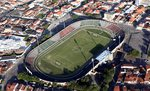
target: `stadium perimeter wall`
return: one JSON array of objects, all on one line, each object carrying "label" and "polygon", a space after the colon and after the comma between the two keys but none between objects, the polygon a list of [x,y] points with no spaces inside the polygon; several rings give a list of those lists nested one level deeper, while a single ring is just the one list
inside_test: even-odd
[{"label": "stadium perimeter wall", "polygon": [[[113,34],[115,33],[110,30],[111,29],[106,28],[112,24],[112,23],[100,20],[81,20],[83,21],[79,21],[72,24],[67,27],[56,34],[49,39],[47,40],[43,43],[38,46],[32,50],[29,51],[28,54],[25,55],[25,60],[24,60],[26,67],[30,72],[32,75],[32,72],[36,72],[37,70],[36,68],[35,70],[34,63],[34,62],[38,55],[44,51],[48,48],[50,47],[57,42],[58,42],[62,39],[67,35],[72,32],[79,29],[80,28],[87,26],[93,26],[101,28],[103,28],[108,31],[105,31],[111,34],[113,33]],[[70,27],[74,29],[73,30],[69,32],[68,31],[64,37],[61,37],[61,33],[68,30],[65,30]],[[46,45],[48,46],[44,46],[46,47],[41,49],[42,45],[43,46]],[[122,31],[121,28],[119,32]],[[53,43],[48,43],[51,41]],[[117,32],[116,33],[117,35]]]}]

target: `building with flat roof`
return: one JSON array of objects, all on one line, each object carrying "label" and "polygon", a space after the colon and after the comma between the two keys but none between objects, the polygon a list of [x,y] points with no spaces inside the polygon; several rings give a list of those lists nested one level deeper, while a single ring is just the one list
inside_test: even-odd
[{"label": "building with flat roof", "polygon": [[139,5],[149,6],[150,5],[149,1],[150,3],[150,0],[136,0],[135,4],[138,6]]}]

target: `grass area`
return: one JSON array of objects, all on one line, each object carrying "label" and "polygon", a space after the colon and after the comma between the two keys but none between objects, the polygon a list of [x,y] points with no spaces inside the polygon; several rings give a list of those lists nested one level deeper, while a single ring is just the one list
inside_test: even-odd
[{"label": "grass area", "polygon": [[53,3],[57,3],[59,1],[57,0],[52,0]]},{"label": "grass area", "polygon": [[112,68],[113,69],[109,69],[105,70],[104,79],[105,82],[107,83],[111,82],[112,79],[114,75],[114,69]]},{"label": "grass area", "polygon": [[135,57],[139,57],[140,56],[140,52],[137,50],[133,49],[131,52],[127,53],[127,55]]},{"label": "grass area", "polygon": [[45,29],[46,29],[51,25],[49,24],[44,24],[43,27]]},{"label": "grass area", "polygon": [[39,78],[38,77],[29,75],[27,72],[21,72],[23,73],[19,73],[17,76],[18,80],[22,80],[30,82],[40,82]]},{"label": "grass area", "polygon": [[101,51],[101,49],[105,46],[110,42],[110,38],[108,38],[104,32],[104,31],[92,29],[85,29],[83,30],[82,30],[77,33],[60,45],[55,47],[52,51],[49,51],[45,54],[39,57],[37,61],[37,67],[43,72],[48,74],[59,75],[68,74],[71,72],[76,70],[80,67],[88,60],[94,55]]},{"label": "grass area", "polygon": [[111,38],[110,34],[109,34],[105,32],[99,32],[102,30],[94,29],[86,29],[89,31],[102,35],[105,37]]}]

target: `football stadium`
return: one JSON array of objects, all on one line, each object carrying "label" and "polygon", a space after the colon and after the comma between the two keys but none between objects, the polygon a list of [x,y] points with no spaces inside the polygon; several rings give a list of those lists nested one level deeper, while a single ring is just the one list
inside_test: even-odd
[{"label": "football stadium", "polygon": [[[105,21],[95,20],[83,20],[74,23],[68,26],[44,42],[35,48],[33,49],[26,55],[25,60],[26,67],[28,71],[32,74],[36,75],[41,78],[46,80],[53,81],[65,81],[74,80],[83,76],[92,68],[91,65],[91,59],[93,58],[97,58],[99,55],[104,57],[107,55],[101,55],[107,48],[112,46],[112,39],[121,34],[122,30],[116,24],[112,24]],[[101,61],[101,59],[100,59],[96,61]]]}]

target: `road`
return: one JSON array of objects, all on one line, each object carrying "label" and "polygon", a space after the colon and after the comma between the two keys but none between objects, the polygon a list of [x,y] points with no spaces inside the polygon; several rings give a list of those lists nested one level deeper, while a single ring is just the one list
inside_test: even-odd
[{"label": "road", "polygon": [[22,67],[24,67],[19,65],[23,64],[23,58],[24,57],[20,58],[16,60],[17,62],[3,74],[4,78],[4,83],[2,85],[2,91],[6,91],[4,90],[4,86],[8,83],[7,82],[11,80],[12,77],[17,76],[19,70],[22,70],[21,66]]},{"label": "road", "polygon": [[[7,85],[7,82],[11,80],[13,77],[17,76],[19,70],[22,70],[23,66],[24,67],[23,64],[23,58],[24,58],[22,54],[22,57],[18,59],[17,58],[17,62],[3,74],[4,79],[4,83],[2,85],[2,91],[6,91],[4,90],[6,83]],[[58,23],[58,25],[64,21],[65,21],[69,18],[71,17],[68,15],[65,16],[61,19],[58,21],[53,21],[52,25],[49,27],[49,30],[51,30],[57,26],[54,25],[57,25]],[[7,59],[14,58],[14,56],[10,57],[3,57],[0,59]],[[7,11],[9,12],[5,12],[5,14],[3,15],[5,15],[10,12],[12,11]],[[20,66],[21,64],[22,66]]]},{"label": "road", "polygon": [[[2,91],[6,91],[4,90],[5,86],[9,80],[11,80],[12,77],[17,76],[18,71],[22,69],[20,68],[24,67],[19,65],[23,64],[23,58],[25,57],[22,57],[16,60],[17,61],[14,65],[13,63],[13,66],[6,71],[3,75],[4,79],[4,81],[2,85]],[[21,5],[18,5],[13,8],[7,11],[2,13],[1,15],[0,13],[0,18],[2,18],[8,14],[12,11],[17,7]],[[7,59],[14,58],[14,56],[13,56],[9,57],[2,57],[1,61],[3,59],[7,60],[5,59],[9,58]],[[26,3],[30,3],[34,1],[35,0],[32,0],[28,2]],[[26,4],[25,2],[24,4]]]}]

